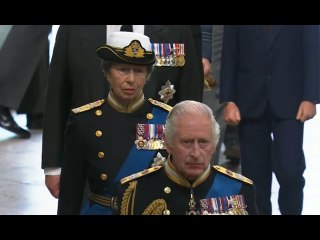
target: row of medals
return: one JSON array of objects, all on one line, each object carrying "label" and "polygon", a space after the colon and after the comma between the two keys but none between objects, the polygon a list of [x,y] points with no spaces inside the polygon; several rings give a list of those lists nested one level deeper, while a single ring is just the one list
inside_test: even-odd
[{"label": "row of medals", "polygon": [[152,43],[152,48],[155,53],[156,59],[155,66],[166,66],[177,67],[181,67],[185,65],[185,45],[182,43]]},{"label": "row of medals", "polygon": [[165,57],[163,56],[156,56],[156,61],[154,65],[157,66],[164,66],[177,67],[181,67],[185,65],[185,59],[184,55],[180,55],[170,54],[170,55]]},{"label": "row of medals", "polygon": [[137,145],[137,149],[150,150],[166,149],[165,148],[164,143],[162,135],[163,135],[164,125],[160,124],[137,124],[136,135],[136,139],[135,144]]},{"label": "row of medals", "polygon": [[235,196],[225,197],[202,199],[200,201],[201,211],[201,215],[248,215],[248,213],[245,208],[246,208],[246,206],[243,195],[233,195]]},{"label": "row of medals", "polygon": [[148,139],[143,139],[139,138],[141,139],[137,139],[135,143],[136,143],[138,149],[149,150],[154,150],[165,149],[164,141],[159,139],[152,139],[146,140]]}]

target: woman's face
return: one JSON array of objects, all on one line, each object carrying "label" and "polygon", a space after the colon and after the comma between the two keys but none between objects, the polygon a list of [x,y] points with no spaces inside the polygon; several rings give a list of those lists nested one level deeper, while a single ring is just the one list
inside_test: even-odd
[{"label": "woman's face", "polygon": [[147,78],[147,66],[134,65],[128,64],[114,64],[107,75],[107,79],[110,84],[110,88],[113,92],[117,100],[118,101],[123,104],[127,104],[133,102],[140,94],[146,82]]}]

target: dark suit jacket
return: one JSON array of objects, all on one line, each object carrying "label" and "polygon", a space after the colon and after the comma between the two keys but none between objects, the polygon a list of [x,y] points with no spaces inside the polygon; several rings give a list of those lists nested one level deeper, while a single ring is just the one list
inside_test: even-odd
[{"label": "dark suit jacket", "polygon": [[299,105],[303,100],[307,100],[318,103],[319,101],[319,26],[315,25],[293,25],[289,26],[277,25],[272,26],[272,32],[268,32],[268,27],[240,25],[236,26],[225,26],[224,31],[224,37],[222,57],[220,89],[220,102],[233,101],[238,105],[242,118],[253,118],[261,115],[264,110],[268,102],[275,116],[282,118],[295,118]]},{"label": "dark suit jacket", "polygon": [[150,80],[146,85],[144,91],[146,97],[151,97],[157,100],[161,101],[160,96],[158,93],[166,82],[168,79],[175,86],[176,92],[173,98],[167,103],[172,106],[181,101],[188,99],[200,101],[202,100],[203,88],[203,72],[201,52],[201,41],[199,41],[199,33],[201,35],[200,29],[193,26],[191,28],[187,25],[145,25],[145,35],[149,36],[152,43],[185,43],[186,64],[182,67],[154,67]]},{"label": "dark suit jacket", "polygon": [[[61,163],[63,148],[63,135],[67,119],[70,109],[92,102],[105,97],[108,90],[107,82],[104,78],[100,66],[100,61],[95,52],[96,48],[106,43],[106,25],[70,26],[65,26],[61,25],[57,35],[56,43],[48,75],[49,87],[47,101],[47,111],[45,116],[43,136],[42,163],[42,168],[55,167],[60,167]],[[201,101],[203,90],[203,72],[201,58],[200,54],[196,54],[198,48],[193,40],[193,34],[188,25],[177,26],[173,25],[145,25],[145,35],[150,36],[151,42],[158,43],[185,43],[186,62],[184,67],[155,67],[150,80],[146,85],[144,90],[145,96],[160,100],[158,92],[168,79],[175,86],[176,92],[173,99],[168,102],[169,105],[173,105],[181,100],[190,99]]]},{"label": "dark suit jacket", "polygon": [[[18,109],[24,97],[36,71],[45,52],[45,49],[48,53],[48,35],[51,30],[52,25],[14,25],[8,35],[0,51],[0,105],[15,109]],[[43,111],[45,98],[45,90],[43,86],[48,65],[48,58],[47,61],[43,68],[38,85],[34,84],[33,87],[39,87],[40,84],[40,90],[37,88],[37,95],[33,98],[40,98],[41,103],[39,109]]]},{"label": "dark suit jacket", "polygon": [[95,50],[98,46],[102,46],[105,42],[106,37],[105,30],[105,26],[60,26],[56,38],[55,46],[51,62],[48,73],[48,86],[47,105],[44,120],[42,158],[42,167],[57,167],[61,166],[63,146],[63,136],[66,123],[70,109],[74,108],[99,99],[105,98],[108,89],[101,70],[99,60],[96,55]]}]

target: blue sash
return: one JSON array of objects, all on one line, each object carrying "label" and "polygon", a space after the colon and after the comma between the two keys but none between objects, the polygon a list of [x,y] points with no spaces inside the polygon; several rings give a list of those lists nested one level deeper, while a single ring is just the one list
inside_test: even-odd
[{"label": "blue sash", "polygon": [[[128,155],[128,156],[114,180],[113,185],[120,181],[122,178],[143,170],[149,167],[150,163],[153,159],[154,154],[158,150],[138,150],[134,143]],[[81,215],[112,215],[113,210],[110,208],[101,206],[98,204],[94,204],[93,206],[89,206],[89,202],[87,202],[84,207],[81,211]],[[147,121],[148,124],[165,124],[165,122],[168,112],[161,109],[157,107],[153,107],[152,111],[153,119]],[[109,195],[114,190],[112,186],[109,190]]]},{"label": "blue sash", "polygon": [[206,198],[214,198],[219,197],[230,196],[239,194],[242,184],[242,183],[224,175],[219,173],[216,174],[216,175],[213,183],[207,194]]},{"label": "blue sash", "polygon": [[[120,170],[114,180],[114,183],[119,182],[122,178],[143,170],[149,167],[152,160],[157,150],[138,150],[135,144],[134,143],[129,153],[127,158],[123,164]],[[165,121],[168,114],[168,112],[161,109],[157,107],[153,107],[152,113],[153,115],[153,119],[149,120],[148,120],[147,124],[165,124]]]}]

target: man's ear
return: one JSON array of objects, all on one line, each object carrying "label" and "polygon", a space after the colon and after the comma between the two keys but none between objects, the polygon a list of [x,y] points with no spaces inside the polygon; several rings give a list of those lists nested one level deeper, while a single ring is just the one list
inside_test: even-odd
[{"label": "man's ear", "polygon": [[170,155],[172,151],[170,144],[169,144],[167,139],[165,135],[164,136],[164,145],[165,143],[166,150]]}]

